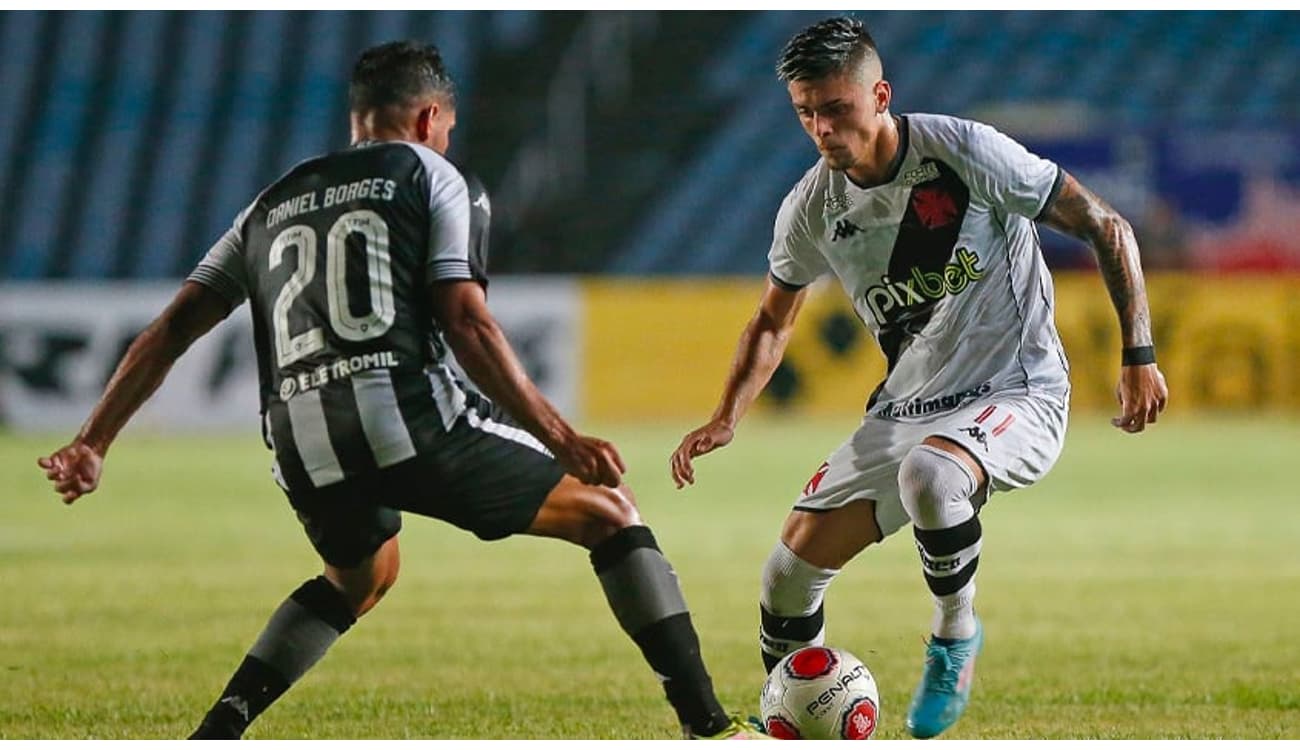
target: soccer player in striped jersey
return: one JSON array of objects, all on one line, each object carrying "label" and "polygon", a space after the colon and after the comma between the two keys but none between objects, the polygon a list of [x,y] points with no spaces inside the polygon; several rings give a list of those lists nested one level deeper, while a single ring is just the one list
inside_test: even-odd
[{"label": "soccer player in striped jersey", "polygon": [[[676,575],[640,517],[631,492],[621,481],[624,463],[611,443],[577,433],[531,383],[485,305],[486,235],[491,206],[481,186],[471,186],[443,156],[455,121],[454,90],[436,48],[399,41],[370,49],[357,61],[350,89],[352,147],[302,162],[260,193],[201,261],[168,308],[133,343],[76,439],[39,463],[67,503],[96,488],[109,444],[188,346],[247,300],[251,309],[260,374],[263,436],[275,455],[273,473],[324,562],[324,574],[306,581],[279,606],[194,734],[194,738],[237,738],[396,582],[401,511],[440,518],[490,541],[519,533],[563,539],[585,547],[617,621],[641,649],[689,738],[761,736],[723,711],[716,698]],[[486,396],[458,381],[449,366],[450,353]]]},{"label": "soccer player in striped jersey", "polygon": [[814,25],[790,39],[777,65],[799,119],[822,157],[790,192],[777,215],[768,282],[757,312],[742,334],[719,406],[706,424],[686,435],[670,460],[677,486],[694,482],[693,458],[730,443],[738,422],[777,368],[809,284],[826,273],[836,276],[886,356],[888,375],[869,398],[861,425],[806,483],[762,572],[760,648],[769,671],[785,652],[824,640],[823,593],[839,570],[861,551],[910,523],[935,608],[924,670],[909,710],[906,726],[917,738],[937,735],[956,721],[966,706],[983,632],[973,606],[982,533],[979,512],[991,492],[1026,487],[1044,476],[1060,453],[1066,425],[1069,388],[1067,363],[1052,319],[1052,281],[1041,256],[1035,220],[1090,242],[1119,317],[1124,349],[1118,392],[1122,414],[1112,422],[1127,432],[1140,432],[1164,407],[1167,390],[1155,360],[1138,250],[1128,222],[1068,174],[987,125],[947,116],[890,113],[891,93],[876,46],[860,21],[840,16]]}]

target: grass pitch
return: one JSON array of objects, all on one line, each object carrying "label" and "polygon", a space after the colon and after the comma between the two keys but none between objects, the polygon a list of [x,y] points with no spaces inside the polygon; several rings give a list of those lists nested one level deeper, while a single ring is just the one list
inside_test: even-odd
[{"label": "grass pitch", "polygon": [[[986,509],[978,604],[988,634],[969,713],[946,737],[962,738],[1300,738],[1300,500],[1293,477],[1300,422],[1282,420],[1164,418],[1150,433],[1135,437],[1113,431],[1101,415],[1078,414],[1059,465],[1040,486],[994,499]],[[60,505],[33,461],[61,441],[0,435],[0,738],[168,738],[189,733],[273,610],[298,583],[318,572],[318,562],[268,472],[269,459],[251,429],[245,437],[157,439],[128,431],[110,455],[102,489],[70,509]],[[403,572],[388,598],[341,640],[323,662],[252,727],[251,738],[672,738],[675,725],[656,682],[609,615],[582,551],[551,540],[513,539],[488,545],[439,522],[408,516],[402,538]],[[745,424],[736,444],[700,463],[696,488],[675,493],[667,476],[667,456],[686,427],[606,430],[623,450],[645,515],[680,574],[719,694],[732,710],[754,712],[762,673],[755,646],[758,573],[792,498],[814,468],[854,426],[852,419],[835,423],[777,422]],[[829,640],[866,660],[882,688],[881,738],[904,738],[903,713],[921,664],[930,606],[909,533],[861,555],[832,586],[827,601]]]}]

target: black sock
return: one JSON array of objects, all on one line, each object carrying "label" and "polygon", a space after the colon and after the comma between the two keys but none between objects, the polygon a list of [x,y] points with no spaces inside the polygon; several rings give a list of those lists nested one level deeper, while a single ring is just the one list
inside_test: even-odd
[{"label": "black sock", "polygon": [[613,612],[623,628],[640,648],[646,661],[662,681],[665,693],[681,724],[691,733],[705,735],[717,733],[727,726],[729,719],[714,694],[712,683],[702,660],[700,645],[674,571],[660,551],[650,530],[643,526],[631,526],[621,530],[591,550],[591,560]]},{"label": "black sock", "polygon": [[824,606],[819,604],[816,610],[811,614],[798,616],[780,616],[772,613],[760,604],[760,651],[766,672],[770,673],[785,655],[799,649],[812,644],[823,631],[824,623]]},{"label": "black sock", "polygon": [[340,592],[322,576],[308,581],[301,586],[279,607],[226,686],[221,695],[190,739],[238,739],[252,722],[323,656],[330,645],[356,621]]},{"label": "black sock", "polygon": [[975,590],[974,577],[978,568],[982,543],[982,527],[977,515],[951,528],[934,530],[913,529],[927,585],[934,596],[935,612],[932,624],[932,632],[936,638],[969,638],[976,632],[977,625],[973,605]]},{"label": "black sock", "polygon": [[934,530],[913,529],[918,551],[922,560],[924,576],[927,585],[936,597],[951,595],[959,591],[974,577],[979,561],[979,548],[982,538],[982,527],[978,514],[951,528]]},{"label": "black sock", "polygon": [[208,712],[190,739],[239,739],[250,723],[286,691],[291,684],[285,678],[263,661],[246,655],[216,703]]}]

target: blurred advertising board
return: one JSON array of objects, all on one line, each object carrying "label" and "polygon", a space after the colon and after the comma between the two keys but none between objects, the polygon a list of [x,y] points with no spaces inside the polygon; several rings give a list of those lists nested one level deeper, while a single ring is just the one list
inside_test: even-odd
[{"label": "blurred advertising board", "polygon": [[[690,422],[705,419],[716,405],[740,332],[754,312],[763,284],[762,278],[631,281],[624,279],[513,278],[493,281],[488,300],[529,373],[564,414],[589,422],[664,420]],[[1147,278],[1159,359],[1171,387],[1171,410],[1214,409],[1300,412],[1300,275],[1151,273]],[[23,430],[73,430],[85,419],[126,346],[174,294],[174,284],[0,286],[0,423]],[[872,389],[884,376],[884,359],[836,284],[816,286],[804,307],[784,360],[755,409],[770,414],[841,416],[861,412]],[[161,389],[144,408],[135,423],[162,429],[256,429],[257,383],[248,312],[242,307],[182,357]],[[1101,280],[1094,271],[1056,272],[1057,323],[1071,364],[1072,406],[1079,411],[1112,410],[1119,363],[1118,324]]]},{"label": "blurred advertising board", "polygon": [[[0,285],[0,424],[18,430],[76,430],[86,418],[120,358],[136,335],[163,309],[178,288],[175,282],[154,283]],[[132,422],[145,429],[194,430],[257,429],[258,385],[250,317],[245,305],[197,343],[177,362],[167,379]],[[558,407],[570,412],[578,403],[580,294],[575,281],[563,279],[525,280],[493,280],[488,302],[531,376]]]}]

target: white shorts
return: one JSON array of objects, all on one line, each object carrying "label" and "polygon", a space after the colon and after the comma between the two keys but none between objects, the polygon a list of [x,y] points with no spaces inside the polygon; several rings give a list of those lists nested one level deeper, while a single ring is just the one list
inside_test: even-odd
[{"label": "white shorts", "polygon": [[[807,483],[793,508],[813,512],[833,510],[858,499],[874,499],[876,522],[885,538],[910,522],[899,496],[898,468],[909,451],[929,436],[939,436],[963,446],[983,467],[989,479],[987,491],[1003,491],[1030,486],[1044,476],[1060,455],[1067,423],[1067,407],[1047,398],[1022,394],[1010,394],[985,398],[952,412],[926,421],[902,422],[867,416],[858,429],[822,464]],[[982,495],[974,500],[978,508],[988,498]]]}]

